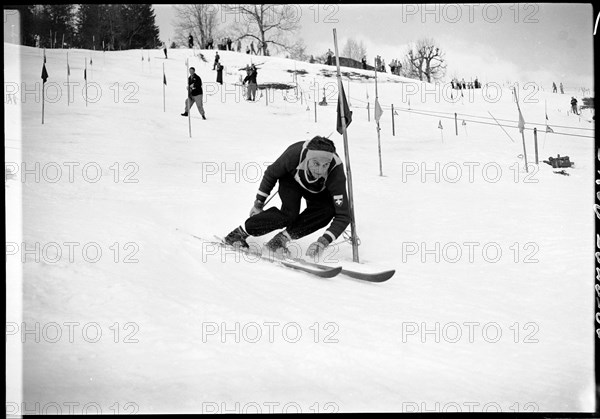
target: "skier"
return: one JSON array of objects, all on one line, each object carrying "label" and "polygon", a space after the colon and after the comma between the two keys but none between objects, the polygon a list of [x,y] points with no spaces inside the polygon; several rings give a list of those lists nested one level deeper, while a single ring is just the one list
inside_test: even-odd
[{"label": "skier", "polygon": [[[271,239],[265,246],[273,253],[290,253],[286,246],[291,240],[295,240],[310,234],[328,225],[327,230],[306,250],[306,256],[319,257],[325,248],[342,234],[350,222],[350,216],[346,185],[346,180],[343,163],[337,154],[333,141],[321,136],[316,136],[310,140],[297,142],[288,147],[278,159],[266,169],[248,219],[225,237],[225,242],[235,247],[250,248],[246,240],[250,236],[261,236],[280,228],[286,228]],[[263,207],[266,199],[277,182],[279,183],[279,193],[282,203],[281,209],[273,207],[264,211]],[[301,198],[306,200],[306,209],[300,214]]]},{"label": "skier", "polygon": [[247,70],[247,75],[243,80],[242,84],[248,83],[248,93],[247,100],[251,101],[255,101],[255,99],[257,88],[257,71],[256,67],[253,63]]},{"label": "skier", "polygon": [[578,103],[577,99],[574,97],[572,97],[571,102],[572,112],[577,115],[579,114],[577,107],[577,103]]},{"label": "skier", "polygon": [[206,120],[205,113],[203,106],[202,100],[203,96],[202,83],[201,79],[195,72],[195,67],[190,67],[189,71],[190,75],[188,78],[188,84],[187,88],[188,92],[188,97],[185,102],[185,111],[181,115],[187,117],[190,109],[194,102],[196,104],[198,109],[203,119]]}]

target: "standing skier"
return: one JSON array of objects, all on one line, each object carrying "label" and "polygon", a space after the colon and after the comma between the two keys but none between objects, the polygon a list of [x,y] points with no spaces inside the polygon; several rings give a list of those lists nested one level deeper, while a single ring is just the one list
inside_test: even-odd
[{"label": "standing skier", "polygon": [[[320,136],[316,136],[310,140],[297,142],[288,147],[278,159],[266,169],[248,219],[225,237],[225,242],[233,246],[249,247],[246,238],[250,236],[262,236],[277,229],[286,228],[274,236],[266,245],[270,251],[288,253],[287,245],[291,240],[295,240],[310,234],[328,225],[328,230],[307,248],[306,256],[318,257],[327,246],[341,235],[351,221],[350,216],[343,163],[337,154],[333,141]],[[263,211],[264,202],[277,182],[279,182],[279,193],[282,203],[281,209],[273,207]],[[306,200],[306,209],[300,214],[301,198]]]},{"label": "standing skier", "polygon": [[247,70],[247,75],[244,79],[242,84],[248,83],[247,96],[247,100],[251,101],[255,101],[255,99],[257,88],[257,71],[256,67],[253,63]]},{"label": "standing skier", "polygon": [[575,97],[572,97],[571,102],[571,109],[574,114],[579,115],[579,114],[577,106],[578,101],[577,100]]},{"label": "standing skier", "polygon": [[188,78],[188,84],[187,88],[188,92],[188,97],[185,102],[185,111],[181,115],[187,117],[190,109],[195,102],[198,109],[203,119],[206,120],[205,113],[202,101],[203,97],[202,82],[201,78],[195,73],[195,67],[190,67],[189,71],[190,75]]}]

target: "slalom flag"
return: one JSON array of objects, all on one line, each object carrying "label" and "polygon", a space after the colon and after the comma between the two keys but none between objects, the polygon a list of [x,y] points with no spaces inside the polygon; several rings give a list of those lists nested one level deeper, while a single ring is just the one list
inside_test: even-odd
[{"label": "slalom flag", "polygon": [[519,128],[520,133],[523,133],[524,131],[525,126],[525,122],[521,111],[520,108],[517,97],[516,89],[513,86],[513,91],[515,98],[519,114],[518,128]]},{"label": "slalom flag", "polygon": [[167,83],[167,81],[166,76],[163,70],[163,83],[166,87]]},{"label": "slalom flag", "polygon": [[462,122],[463,127],[464,126],[466,126],[467,125],[464,119]]},{"label": "slalom flag", "polygon": [[369,98],[368,91],[366,88],[366,97],[368,103]]},{"label": "slalom flag", "polygon": [[379,121],[383,113],[382,108],[381,108],[377,98],[376,97],[375,104],[375,108],[374,115],[376,122],[380,122]]},{"label": "slalom flag", "polygon": [[548,125],[546,125],[546,133],[554,133],[554,132],[550,126]]},{"label": "slalom flag", "polygon": [[68,61],[67,64],[67,75],[70,76],[70,67]]},{"label": "slalom flag", "polygon": [[144,57],[142,53],[141,61],[142,59],[142,63],[144,61]]},{"label": "slalom flag", "polygon": [[90,59],[90,65],[92,65],[93,64],[92,59],[91,57]]},{"label": "slalom flag", "polygon": [[443,126],[442,125],[441,120],[439,120],[438,129],[439,129],[443,130]]},{"label": "slalom flag", "polygon": [[43,62],[45,65],[46,61],[46,56],[45,49],[44,47],[43,54]]},{"label": "slalom flag", "polygon": [[345,118],[345,123],[346,129],[352,121],[352,111],[350,111],[346,98],[342,82],[340,85],[341,89],[338,96],[337,117],[337,129],[338,133],[343,134],[342,122],[341,117],[341,106],[343,106],[343,110]]},{"label": "slalom flag", "polygon": [[85,67],[84,72],[84,80],[87,81],[87,70]]},{"label": "slalom flag", "polygon": [[519,113],[519,118],[518,127],[520,132],[523,133],[525,126],[525,122],[519,106],[517,101],[517,105]]},{"label": "slalom flag", "polygon": [[48,78],[49,77],[44,62],[42,70],[41,77],[43,81],[43,83],[47,83],[46,82]]}]

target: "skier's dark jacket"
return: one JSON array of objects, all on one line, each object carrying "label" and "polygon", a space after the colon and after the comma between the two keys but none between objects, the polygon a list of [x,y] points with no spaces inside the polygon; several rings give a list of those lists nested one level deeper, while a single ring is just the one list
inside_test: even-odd
[{"label": "skier's dark jacket", "polygon": [[243,84],[247,82],[250,84],[256,84],[257,82],[257,71],[256,69],[252,69],[250,73],[244,78],[243,83]]},{"label": "skier's dark jacket", "polygon": [[326,190],[331,196],[332,204],[335,209],[335,215],[324,236],[331,242],[341,235],[351,221],[346,186],[346,178],[343,164],[339,156],[334,151],[332,160],[326,178],[321,177],[316,182],[308,182],[307,177],[307,163],[306,158],[307,146],[312,140],[296,142],[288,147],[279,158],[266,169],[256,197],[260,202],[264,202],[279,179],[288,176],[292,176],[302,188],[312,194],[317,194]]},{"label": "skier's dark jacket", "polygon": [[193,75],[188,77],[188,81],[189,93],[192,96],[196,96],[201,95],[203,94],[201,78],[195,73]]}]

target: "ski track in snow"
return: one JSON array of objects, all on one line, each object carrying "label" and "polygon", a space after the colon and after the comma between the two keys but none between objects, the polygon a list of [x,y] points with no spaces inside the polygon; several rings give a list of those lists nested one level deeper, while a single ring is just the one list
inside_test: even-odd
[{"label": "ski track in snow", "polygon": [[[514,142],[499,127],[459,121],[459,136],[454,133],[454,120],[442,119],[443,135],[436,118],[399,111],[391,134],[390,103],[398,109],[408,109],[401,100],[402,79],[388,74],[378,74],[379,101],[385,109],[380,121],[384,176],[380,178],[375,123],[367,121],[366,109],[353,107],[353,121],[348,130],[361,264],[353,269],[396,269],[396,275],[384,284],[367,284],[345,278],[322,279],[207,248],[189,234],[223,236],[246,219],[264,170],[289,144],[315,135],[330,135],[344,159],[343,137],[335,132],[335,94],[327,90],[329,106],[318,106],[318,122],[314,122],[314,97],[306,104],[283,99],[277,91],[267,105],[258,92],[257,103],[245,102],[233,87],[251,56],[220,51],[226,85],[217,89],[210,50],[204,64],[188,50],[169,50],[169,60],[158,60],[161,51],[150,51],[151,63],[140,61],[140,51],[93,52],[93,68],[89,65],[91,51],[69,50],[71,83],[78,82],[74,102],[67,106],[65,87],[56,103],[45,102],[45,125],[41,125],[40,102],[31,95],[17,107],[6,106],[7,133],[21,130],[23,136],[6,136],[7,161],[57,163],[63,168],[61,180],[22,183],[23,243],[96,243],[103,250],[99,262],[86,262],[79,246],[69,262],[65,245],[57,263],[50,261],[53,249],[38,263],[23,263],[23,321],[29,325],[74,322],[101,325],[102,337],[97,343],[86,342],[78,328],[71,344],[65,334],[56,344],[30,338],[23,345],[23,401],[42,405],[95,402],[107,413],[115,404],[135,403],[140,413],[199,412],[216,408],[249,408],[256,404],[267,412],[269,403],[296,403],[303,411],[408,411],[457,404],[466,411],[469,403],[477,403],[475,410],[495,402],[502,410],[591,411],[593,408],[593,206],[594,148],[592,139],[539,133],[540,166],[526,179],[521,136],[516,128],[506,128]],[[480,96],[460,103],[411,96],[411,109],[518,119],[511,92],[505,88],[498,103],[485,102]],[[538,92],[536,103],[520,103],[526,122],[544,122],[546,100],[550,125],[595,128],[586,109],[582,118],[568,114],[570,96]],[[20,68],[16,64],[5,65],[6,80],[40,83],[41,50],[5,44],[5,64],[19,57]],[[185,58],[189,58],[204,82],[206,122],[192,109],[192,138],[188,136],[188,121],[180,116],[185,96]],[[291,83],[293,60],[260,56],[259,82]],[[317,102],[326,83],[336,83],[319,72],[326,66],[297,62],[299,86],[307,93],[318,82]],[[48,83],[66,83],[66,50],[47,50]],[[374,81],[343,81],[355,107],[365,102],[367,90],[373,109]],[[84,56],[88,60],[88,80],[101,88],[101,97],[86,107],[82,96]],[[346,243],[328,249],[327,258],[334,265],[352,266],[352,248]],[[411,255],[410,249],[435,249],[435,243],[457,245],[464,254],[455,264],[447,261],[455,256],[455,245],[436,264],[435,255],[420,251]],[[575,166],[567,177],[541,162],[550,156],[569,155]],[[485,261],[480,249],[493,242],[503,251],[497,263]],[[101,169],[99,182],[85,181],[80,168],[91,162]],[[421,164],[447,170],[437,182],[433,173],[421,180]],[[491,328],[484,338],[481,327],[497,323],[503,334],[495,344],[485,339],[496,335]],[[6,196],[15,196],[19,176],[5,181]],[[534,162],[532,131],[526,131],[528,162]],[[166,113],[162,102],[162,63],[166,64]],[[318,237],[318,233],[297,241],[303,250]],[[459,341],[451,344],[457,330],[447,325],[455,321],[463,334]],[[72,183],[64,162],[77,162]],[[471,343],[466,322],[479,323]],[[476,242],[473,262],[464,243]],[[277,322],[271,341],[265,322]],[[261,245],[273,235],[249,239]],[[468,164],[478,163],[469,181]],[[258,329],[263,335],[256,343],[250,342]],[[302,334],[296,343],[291,343],[299,327]],[[460,166],[463,175],[451,182]],[[502,175],[491,183],[499,166]],[[423,335],[421,326],[436,332]],[[593,136],[593,131],[570,131]],[[418,174],[408,175],[410,169],[419,168]]]}]

